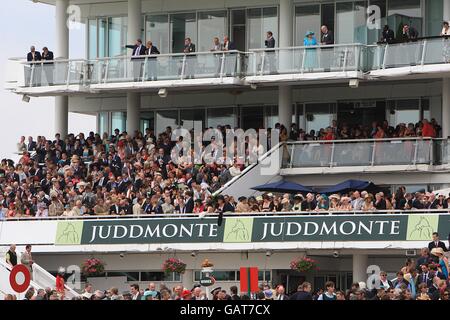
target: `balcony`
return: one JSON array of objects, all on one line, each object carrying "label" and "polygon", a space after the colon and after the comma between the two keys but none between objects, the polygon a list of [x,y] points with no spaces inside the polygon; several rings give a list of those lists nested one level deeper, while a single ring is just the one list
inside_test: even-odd
[{"label": "balcony", "polygon": [[444,172],[450,170],[450,155],[449,140],[445,139],[413,138],[403,139],[363,140],[310,141],[300,142],[287,142],[284,152],[281,174],[286,175],[334,173],[388,172],[417,171],[428,171],[439,170]]},{"label": "balcony", "polygon": [[57,60],[49,62],[26,62],[20,59],[10,59],[6,71],[6,88],[19,94],[50,96],[60,94],[91,93],[166,88],[199,89],[210,89],[216,87],[246,87],[252,85],[273,85],[279,83],[320,82],[324,83],[339,82],[344,83],[351,79],[359,79],[363,81],[372,81],[382,79],[401,80],[427,78],[442,78],[450,74],[450,40],[444,37],[431,37],[407,43],[370,45],[354,44],[263,49],[252,50],[246,53],[237,51],[217,52],[202,52],[190,54],[167,54],[144,56],[133,58],[124,56],[91,60]]},{"label": "balcony", "polygon": [[25,62],[15,59],[10,61],[9,74],[15,74],[7,84],[7,89],[13,90],[17,93],[35,95],[49,95],[61,93],[90,93],[126,90],[153,89],[179,87],[195,87],[234,86],[243,84],[243,66],[245,54],[237,51],[229,51],[225,52],[209,52],[190,54],[167,54],[144,56],[133,58],[125,56],[92,60],[57,60],[50,62]]}]

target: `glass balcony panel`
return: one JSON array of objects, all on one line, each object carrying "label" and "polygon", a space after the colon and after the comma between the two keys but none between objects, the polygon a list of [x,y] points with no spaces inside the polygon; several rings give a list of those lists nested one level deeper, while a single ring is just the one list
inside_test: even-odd
[{"label": "glass balcony panel", "polygon": [[332,143],[329,144],[303,144],[295,146],[293,161],[292,162],[293,168],[310,167],[330,167],[332,148]]},{"label": "glass balcony panel", "polygon": [[429,64],[450,63],[450,40],[444,38],[442,39],[434,39],[426,40],[425,49],[424,64]]},{"label": "glass balcony panel", "polygon": [[430,160],[432,149],[432,141],[430,140],[418,140],[417,143],[417,151],[415,163],[418,164],[430,164]]},{"label": "glass balcony panel", "polygon": [[388,68],[400,67],[404,66],[419,65],[421,64],[422,51],[423,47],[423,42],[411,42],[409,43],[395,44],[387,46],[385,55],[385,67]]},{"label": "glass balcony panel", "polygon": [[415,140],[409,141],[379,141],[375,142],[374,153],[374,165],[409,165],[413,164],[415,152]]},{"label": "glass balcony panel", "polygon": [[373,142],[362,142],[360,143],[336,143],[334,146],[333,165],[338,167],[343,166],[366,166],[371,165],[372,160]]}]

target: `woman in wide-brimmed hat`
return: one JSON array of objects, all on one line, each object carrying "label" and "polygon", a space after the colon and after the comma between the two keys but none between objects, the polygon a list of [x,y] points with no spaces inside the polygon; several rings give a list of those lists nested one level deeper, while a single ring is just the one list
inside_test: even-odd
[{"label": "woman in wide-brimmed hat", "polygon": [[431,254],[438,257],[439,259],[439,264],[441,268],[442,272],[446,278],[447,280],[449,277],[449,270],[448,259],[444,256],[444,252],[443,248],[439,247],[438,248],[434,248],[431,250]]},{"label": "woman in wide-brimmed hat", "polygon": [[364,211],[371,211],[375,210],[375,208],[373,204],[373,198],[372,194],[367,194],[364,198],[364,203],[361,210]]},{"label": "woman in wide-brimmed hat", "polygon": [[[317,55],[316,50],[315,48],[305,49],[304,68],[305,69],[312,69],[316,67],[317,65]],[[318,44],[316,39],[314,36],[314,32],[310,31],[307,31],[305,35],[304,41],[304,45],[305,47],[310,46],[317,46]]]},{"label": "woman in wide-brimmed hat", "polygon": [[341,200],[340,204],[338,208],[341,211],[350,211],[352,210],[351,199],[349,197],[345,196],[341,198]]},{"label": "woman in wide-brimmed hat", "polygon": [[330,201],[329,205],[329,209],[337,211],[339,207],[340,196],[336,194],[333,194],[329,196]]}]

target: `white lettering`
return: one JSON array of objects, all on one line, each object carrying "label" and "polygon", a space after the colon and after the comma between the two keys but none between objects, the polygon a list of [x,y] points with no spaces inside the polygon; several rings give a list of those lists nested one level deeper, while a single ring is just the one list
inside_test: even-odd
[{"label": "white lettering", "polygon": [[210,228],[209,237],[217,237],[218,225],[219,224],[214,223],[212,224],[210,224]]},{"label": "white lettering", "polygon": [[[118,238],[122,238],[126,237],[127,233],[127,228],[125,226],[121,225],[115,225],[114,227],[114,231],[113,238],[117,239]],[[119,229],[122,229],[123,232],[121,236],[118,235]]]},{"label": "white lettering", "polygon": [[153,237],[156,233],[156,237],[159,238],[160,236],[160,228],[159,223],[158,226],[157,224],[152,232],[150,225],[147,225],[146,232],[145,230],[144,238],[151,237]]},{"label": "white lettering", "polygon": [[[130,238],[137,238],[141,237],[144,231],[142,226],[138,225],[131,225],[130,230]],[[139,233],[136,235],[134,235],[134,233],[135,229],[139,229]]]},{"label": "white lettering", "polygon": [[397,235],[401,232],[399,232],[400,224],[399,226],[400,222],[400,221],[396,220],[398,221],[392,221],[391,224],[391,230],[390,234],[393,235]]},{"label": "white lettering", "polygon": [[[178,229],[176,225],[172,224],[168,224],[164,226],[162,230],[162,233],[164,237],[171,238],[175,236],[178,232]],[[172,228],[173,232],[172,234],[168,233],[168,230],[166,230],[170,228]]]},{"label": "white lettering", "polygon": [[370,226],[368,227],[363,223],[360,221],[358,225],[358,235],[361,235],[361,229],[364,229],[370,236],[372,233],[372,231],[373,221],[370,221]]},{"label": "white lettering", "polygon": [[[305,225],[305,230],[304,235],[307,236],[312,235],[317,233],[319,228],[318,224],[314,222],[306,222]],[[309,227],[310,225],[314,226],[314,231],[310,233],[309,231],[308,233]]]},{"label": "white lettering", "polygon": [[[300,234],[301,230],[301,224],[299,223],[293,222],[289,222],[288,221],[287,226],[286,236],[295,236],[299,234]],[[291,227],[294,226],[298,229],[297,230],[294,234],[291,230]]]},{"label": "white lettering", "polygon": [[182,224],[180,227],[180,235],[178,236],[183,237],[183,233],[187,233],[185,234],[189,237],[192,237],[193,231],[193,226],[195,225],[191,224],[189,225],[190,229],[189,229],[184,225]]},{"label": "white lettering", "polygon": [[324,231],[325,231],[327,235],[330,234],[331,231],[333,231],[333,235],[337,235],[336,221],[335,223],[334,221],[330,228],[327,228],[327,224],[324,222],[321,229],[320,235],[323,235]]},{"label": "white lettering", "polygon": [[[356,229],[356,226],[354,222],[350,221],[344,221],[340,226],[340,233],[345,234],[343,235],[348,235],[354,233]],[[350,224],[351,226],[351,230],[350,232],[346,232],[344,231],[344,227],[346,224]]]}]

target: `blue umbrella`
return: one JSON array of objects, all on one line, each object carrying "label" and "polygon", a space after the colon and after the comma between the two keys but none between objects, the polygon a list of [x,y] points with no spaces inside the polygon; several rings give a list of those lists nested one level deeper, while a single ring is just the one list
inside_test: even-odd
[{"label": "blue umbrella", "polygon": [[321,193],[328,194],[339,193],[343,193],[351,191],[359,191],[368,190],[376,188],[376,187],[373,183],[368,181],[354,180],[350,179],[333,186],[320,190]]},{"label": "blue umbrella", "polygon": [[256,186],[250,189],[265,192],[288,193],[308,193],[313,192],[313,190],[300,184],[295,183],[282,180],[283,181]]}]

